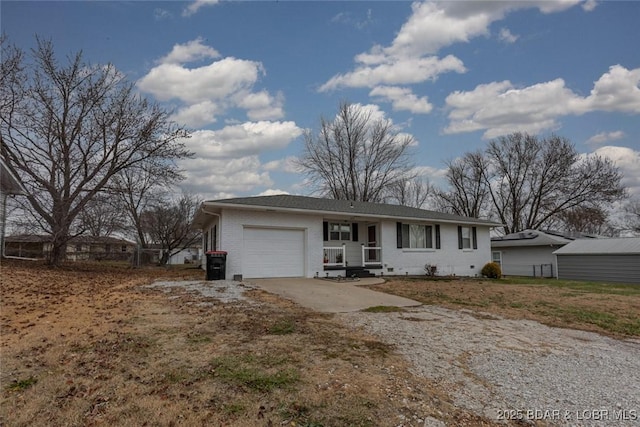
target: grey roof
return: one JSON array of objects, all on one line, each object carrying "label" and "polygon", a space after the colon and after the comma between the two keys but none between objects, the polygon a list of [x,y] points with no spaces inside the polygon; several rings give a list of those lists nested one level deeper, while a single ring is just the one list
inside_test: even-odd
[{"label": "grey roof", "polygon": [[4,159],[0,158],[0,189],[3,193],[10,194],[24,194],[25,192],[24,188],[20,182],[5,163]]},{"label": "grey roof", "polygon": [[334,213],[339,215],[381,217],[403,219],[413,219],[495,226],[500,226],[501,224],[491,221],[461,216],[428,210],[413,208],[399,205],[319,198],[289,195],[275,195],[271,196],[260,196],[207,201],[202,204],[207,207],[221,207],[225,206],[261,208],[285,211]]},{"label": "grey roof", "polygon": [[640,237],[629,237],[623,238],[582,239],[576,240],[559,249],[553,253],[557,255],[584,254],[640,254]]},{"label": "grey roof", "polygon": [[569,243],[574,240],[554,233],[545,232],[537,230],[532,230],[528,229],[520,232],[514,233],[499,237],[491,237],[491,247],[514,247],[537,246],[561,246]]}]

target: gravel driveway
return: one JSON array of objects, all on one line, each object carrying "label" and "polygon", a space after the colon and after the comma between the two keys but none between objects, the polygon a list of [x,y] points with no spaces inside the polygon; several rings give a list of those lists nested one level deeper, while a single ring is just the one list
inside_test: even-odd
[{"label": "gravel driveway", "polygon": [[533,321],[503,319],[494,315],[452,310],[433,306],[423,306],[402,312],[388,313],[343,313],[335,316],[347,325],[364,330],[391,344],[412,363],[414,372],[433,381],[447,391],[455,400],[455,404],[495,420],[543,421],[553,425],[586,425],[640,426],[640,340],[616,340],[593,333],[559,328],[552,328]]}]

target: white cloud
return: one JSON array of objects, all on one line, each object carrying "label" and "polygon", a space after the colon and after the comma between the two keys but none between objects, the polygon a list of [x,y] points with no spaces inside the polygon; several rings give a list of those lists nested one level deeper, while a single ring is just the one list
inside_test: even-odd
[{"label": "white cloud", "polygon": [[298,173],[300,172],[299,168],[297,164],[298,158],[295,156],[289,156],[282,159],[275,160],[268,162],[263,165],[263,169],[269,171],[277,171],[291,173]]},{"label": "white cloud", "polygon": [[[439,74],[452,71],[464,74],[466,70],[461,60],[450,54],[443,59],[433,56],[422,58],[381,58],[377,59],[367,54],[357,58],[361,64],[354,71],[336,75],[318,89],[323,92],[344,87],[373,87],[381,85],[413,84],[436,79]],[[367,64],[373,62],[378,62],[373,66]]]},{"label": "white cloud", "polygon": [[290,193],[286,191],[278,189],[268,189],[256,195],[259,196],[263,196],[282,195],[289,195]]},{"label": "white cloud", "polygon": [[[412,14],[399,30],[395,38],[389,46],[375,45],[367,52],[357,55],[354,59],[356,64],[354,70],[335,75],[319,87],[320,92],[349,87],[369,87],[409,85],[437,79],[440,74],[451,72],[463,73],[467,71],[462,61],[451,54],[441,59],[436,54],[442,48],[457,43],[466,42],[476,37],[489,34],[489,26],[513,10],[536,7],[543,13],[559,12],[575,5],[580,0],[541,0],[528,2],[514,1],[437,2],[433,1],[417,2],[412,3]],[[427,113],[427,98],[414,99],[404,103],[398,102],[398,98],[384,98],[393,104],[393,109],[403,109],[414,112]],[[514,42],[518,36],[511,34],[509,30],[503,29],[500,36],[506,42]],[[338,15],[334,20],[345,20],[345,15]]]},{"label": "white cloud", "polygon": [[177,64],[163,63],[151,69],[149,73],[138,81],[138,87],[143,91],[151,94],[161,101],[165,101],[176,98],[188,103],[193,103],[224,98],[241,90],[249,90],[256,82],[260,74],[264,72],[261,63],[229,57],[201,67],[189,69]]},{"label": "white cloud", "polygon": [[[368,115],[370,124],[371,123],[384,120],[391,120],[386,117],[386,113],[382,110],[381,110],[379,106],[375,104],[366,104],[354,103],[350,105],[350,109],[356,113],[360,113],[366,115]],[[340,120],[338,113],[334,120]]]},{"label": "white cloud", "polygon": [[184,170],[185,180],[182,186],[192,192],[205,195],[225,193],[230,194],[249,191],[253,188],[263,186],[267,187],[272,186],[273,182],[267,172],[260,169],[260,161],[258,156],[246,156],[232,159],[198,158],[181,160],[178,165]]},{"label": "white cloud", "polygon": [[444,168],[440,169],[434,167],[428,166],[418,166],[414,168],[413,167],[412,171],[421,177],[427,178],[431,181],[441,179],[445,177],[448,171],[448,168]]},{"label": "white cloud", "polygon": [[514,43],[518,40],[519,36],[517,35],[512,34],[510,30],[506,28],[502,28],[499,33],[499,39],[504,42],[510,44]]},{"label": "white cloud", "polygon": [[223,110],[220,106],[213,102],[209,101],[204,101],[199,103],[195,104],[179,109],[178,112],[172,115],[171,120],[172,120],[181,125],[191,128],[197,128],[209,124],[217,122],[216,115],[220,114]]},{"label": "white cloud", "polygon": [[379,97],[384,101],[392,103],[392,108],[395,110],[406,110],[418,114],[429,114],[434,107],[428,101],[428,96],[418,98],[409,88],[386,86],[380,86],[374,88],[369,94],[370,96]]},{"label": "white cloud", "polygon": [[634,113],[640,113],[640,68],[629,70],[620,65],[615,65],[610,67],[609,72],[602,75],[599,80],[595,82],[594,87],[590,95],[587,99],[588,107],[592,110],[612,111]]},{"label": "white cloud", "polygon": [[283,107],[284,97],[280,91],[275,97],[270,94],[265,90],[255,93],[240,92],[234,96],[237,106],[248,110],[247,114],[250,120],[270,120],[282,118],[284,115]]},{"label": "white cloud", "polygon": [[613,161],[618,167],[623,175],[622,184],[628,188],[630,195],[640,196],[640,152],[627,147],[613,146],[603,146],[594,151],[595,154]]},{"label": "white cloud", "polygon": [[219,52],[211,47],[202,44],[202,38],[198,38],[183,44],[176,44],[170,53],[158,61],[159,63],[180,64],[194,61],[207,58],[216,58],[220,56]]},{"label": "white cloud", "polygon": [[592,11],[596,8],[597,4],[596,0],[586,0],[582,5],[583,10],[587,12],[591,12]]},{"label": "white cloud", "polygon": [[414,2],[412,6],[412,15],[401,28],[391,45],[384,49],[386,54],[393,56],[418,56],[434,54],[442,48],[456,43],[467,42],[473,38],[489,35],[489,27],[493,22],[503,19],[506,14],[514,10],[530,8],[537,8],[544,13],[553,13],[565,10],[579,3],[579,0],[527,1],[501,1],[489,2],[483,1],[463,2],[459,1],[445,2]]},{"label": "white cloud", "polygon": [[349,12],[341,12],[332,17],[331,22],[334,23],[338,23],[352,26],[360,30],[361,30],[371,25],[374,21],[372,14],[372,10],[368,9],[365,17],[360,19]]},{"label": "white cloud", "polygon": [[197,158],[216,160],[225,159],[241,156],[255,155],[265,151],[284,148],[291,142],[302,134],[303,130],[296,126],[294,122],[273,122],[262,121],[258,122],[249,122],[238,125],[227,126],[219,130],[201,130],[192,133],[190,138],[185,140],[186,147],[194,152]]},{"label": "white cloud", "polygon": [[198,10],[204,6],[211,5],[215,5],[219,3],[219,0],[196,0],[183,9],[182,16],[187,17],[195,14]]},{"label": "white cloud", "polygon": [[214,48],[204,45],[201,37],[183,44],[176,44],[168,54],[159,60],[158,64],[136,83],[141,91],[152,95],[160,101],[178,100],[185,104],[178,107],[178,111],[174,116],[175,120],[193,127],[200,127],[217,121],[217,116],[224,114],[230,107],[246,110],[248,119],[254,121],[279,119],[284,117],[284,95],[280,92],[273,96],[266,90],[254,90],[260,77],[266,74],[261,62],[230,57],[226,57],[201,66],[188,67],[183,64],[198,60],[218,58],[220,54]]},{"label": "white cloud", "polygon": [[638,85],[640,78],[640,69],[628,70],[621,66],[617,65],[611,67],[608,73],[603,74],[594,84],[594,88],[588,97],[582,97],[567,88],[563,79],[558,79],[518,89],[510,81],[494,82],[480,85],[468,92],[457,91],[450,94],[446,99],[446,106],[451,109],[449,115],[450,122],[443,132],[448,134],[485,130],[484,137],[490,138],[518,131],[534,133],[559,128],[558,118],[567,115],[579,115],[594,111],[616,111],[632,113],[640,113],[640,89]]},{"label": "white cloud", "polygon": [[598,145],[602,144],[606,142],[613,141],[623,138],[625,135],[623,131],[615,131],[611,132],[604,132],[594,135],[585,142],[590,145]]},{"label": "white cloud", "polygon": [[158,21],[166,19],[172,18],[173,16],[170,12],[164,9],[160,8],[155,8],[153,14],[154,12],[154,19]]}]

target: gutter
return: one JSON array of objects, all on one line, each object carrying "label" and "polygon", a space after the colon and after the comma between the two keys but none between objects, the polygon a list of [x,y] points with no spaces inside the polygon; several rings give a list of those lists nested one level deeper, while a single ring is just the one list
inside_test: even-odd
[{"label": "gutter", "polygon": [[[252,205],[229,203],[213,203],[209,202],[209,206],[214,206],[224,208],[232,208],[246,210],[253,210],[277,212],[285,212],[307,214],[317,214],[325,216],[333,215],[338,215],[354,217],[414,221],[427,221],[441,223],[478,225],[490,227],[500,227],[504,224],[481,220],[460,220],[429,218],[390,216],[377,214],[356,213],[356,212],[351,213],[343,211],[333,211],[309,209],[278,207],[272,207],[260,205]],[[217,213],[209,212],[204,209],[204,204],[208,202],[203,202],[202,211],[208,214],[219,216]]]}]

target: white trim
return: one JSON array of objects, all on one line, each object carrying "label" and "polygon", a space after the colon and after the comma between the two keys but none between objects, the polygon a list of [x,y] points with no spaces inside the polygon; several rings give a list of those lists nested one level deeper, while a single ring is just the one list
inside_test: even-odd
[{"label": "white trim", "polygon": [[[481,220],[474,221],[472,218],[448,219],[411,217],[374,214],[364,214],[352,212],[293,208],[277,207],[258,205],[253,205],[229,203],[218,203],[209,201],[205,201],[202,206],[217,207],[224,209],[235,209],[272,212],[276,212],[299,213],[303,214],[316,215],[320,214],[326,217],[330,217],[334,215],[341,218],[345,217],[355,222],[361,222],[368,218],[413,221],[420,221],[438,223],[477,225],[492,227],[498,227],[503,225],[489,221]],[[203,213],[212,214],[214,213],[202,209]]]}]

